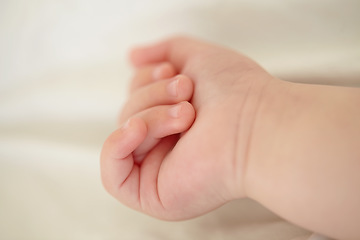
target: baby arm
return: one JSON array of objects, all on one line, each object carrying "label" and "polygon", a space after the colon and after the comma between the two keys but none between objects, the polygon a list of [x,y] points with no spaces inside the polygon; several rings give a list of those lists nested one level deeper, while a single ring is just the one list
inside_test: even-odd
[{"label": "baby arm", "polygon": [[254,129],[251,153],[247,171],[248,195],[257,200],[275,212],[297,224],[317,232],[339,239],[360,239],[360,233],[360,92],[360,88],[354,88],[301,84],[290,83],[286,89],[269,88],[267,100],[261,107],[257,125]]},{"label": "baby arm", "polygon": [[[232,167],[225,169],[228,174],[220,174],[222,185],[237,197],[251,197],[283,217],[299,225],[322,234],[341,239],[360,239],[360,233],[360,123],[360,89],[352,88],[323,86],[285,82],[271,76],[251,60],[236,52],[207,43],[187,38],[175,38],[151,46],[134,50],[132,56],[134,63],[139,66],[160,61],[169,61],[181,72],[191,77],[196,86],[192,102],[197,112],[197,121],[189,131],[193,139],[185,139],[195,144],[187,146],[188,152],[197,145],[197,156],[206,156],[207,163],[211,162],[212,157]],[[201,152],[208,145],[207,151]]]}]

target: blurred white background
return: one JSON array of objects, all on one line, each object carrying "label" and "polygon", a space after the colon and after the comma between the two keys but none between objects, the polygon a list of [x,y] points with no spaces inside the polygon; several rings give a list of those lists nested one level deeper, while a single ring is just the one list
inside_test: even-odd
[{"label": "blurred white background", "polygon": [[355,86],[360,86],[360,4],[359,0],[327,1],[293,0],[289,1],[271,0],[181,0],[170,1],[162,0],[107,0],[0,0],[0,239],[226,239],[301,239],[309,233],[280,219],[256,204],[247,200],[232,203],[206,216],[186,222],[172,223],[158,221],[123,207],[105,193],[100,182],[98,162],[102,143],[108,134],[116,127],[115,121],[118,111],[126,97],[126,89],[132,70],[127,61],[127,53],[132,46],[155,41],[176,34],[186,34],[216,42],[236,49],[252,57],[274,75],[292,81]]}]

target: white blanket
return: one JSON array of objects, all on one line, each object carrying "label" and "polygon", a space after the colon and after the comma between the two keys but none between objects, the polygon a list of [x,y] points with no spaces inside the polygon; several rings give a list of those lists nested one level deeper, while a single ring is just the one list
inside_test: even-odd
[{"label": "white blanket", "polygon": [[101,186],[99,174],[99,155],[103,141],[114,128],[117,113],[126,98],[126,88],[132,71],[125,59],[130,46],[156,40],[178,33],[187,34],[213,41],[237,49],[255,59],[272,74],[290,81],[360,86],[360,2],[356,0],[321,1],[299,0],[288,1],[272,0],[226,0],[177,0],[173,1],[159,0],[113,0],[109,1],[91,0],[50,0],[46,1],[4,0],[0,2],[0,239],[215,239],[251,239],[284,240],[307,239],[311,233],[281,219],[251,200],[236,201],[200,218],[182,222],[163,222],[133,211],[123,206],[108,195]]}]

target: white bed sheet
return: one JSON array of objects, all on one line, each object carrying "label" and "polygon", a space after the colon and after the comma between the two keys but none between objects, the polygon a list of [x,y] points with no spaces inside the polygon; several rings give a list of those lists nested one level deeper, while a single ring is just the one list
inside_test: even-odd
[{"label": "white bed sheet", "polygon": [[157,220],[131,210],[118,203],[103,190],[100,182],[98,161],[102,142],[115,127],[115,120],[118,110],[126,98],[126,88],[132,72],[125,58],[129,48],[135,44],[144,43],[174,34],[182,33],[204,38],[239,50],[255,59],[274,75],[292,81],[355,86],[360,86],[360,31],[358,27],[360,1],[320,1],[300,0],[288,1],[246,0],[242,1],[230,0],[168,1],[162,0],[148,1],[52,0],[46,1],[6,0],[0,2],[0,239],[224,239],[265,239],[284,240],[307,239],[311,233],[279,218],[253,201],[245,200],[236,201],[200,218],[182,222],[166,222]]}]

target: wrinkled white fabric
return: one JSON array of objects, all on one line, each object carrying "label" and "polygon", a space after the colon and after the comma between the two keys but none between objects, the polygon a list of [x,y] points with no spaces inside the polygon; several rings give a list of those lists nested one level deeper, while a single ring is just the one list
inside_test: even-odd
[{"label": "wrinkled white fabric", "polygon": [[103,141],[114,128],[117,113],[126,98],[126,87],[132,73],[125,56],[132,45],[151,42],[175,34],[188,34],[234,48],[253,58],[273,74],[290,81],[356,86],[360,86],[360,28],[359,1],[261,0],[220,0],[176,1],[114,0],[107,1],[93,0],[56,0],[42,1],[6,0],[0,2],[0,239],[215,239],[272,239],[276,240],[307,239],[311,233],[279,218],[256,203],[249,200],[236,201],[200,218],[182,222],[165,222],[154,219],[124,207],[108,195],[102,188],[99,175],[99,155]]}]

